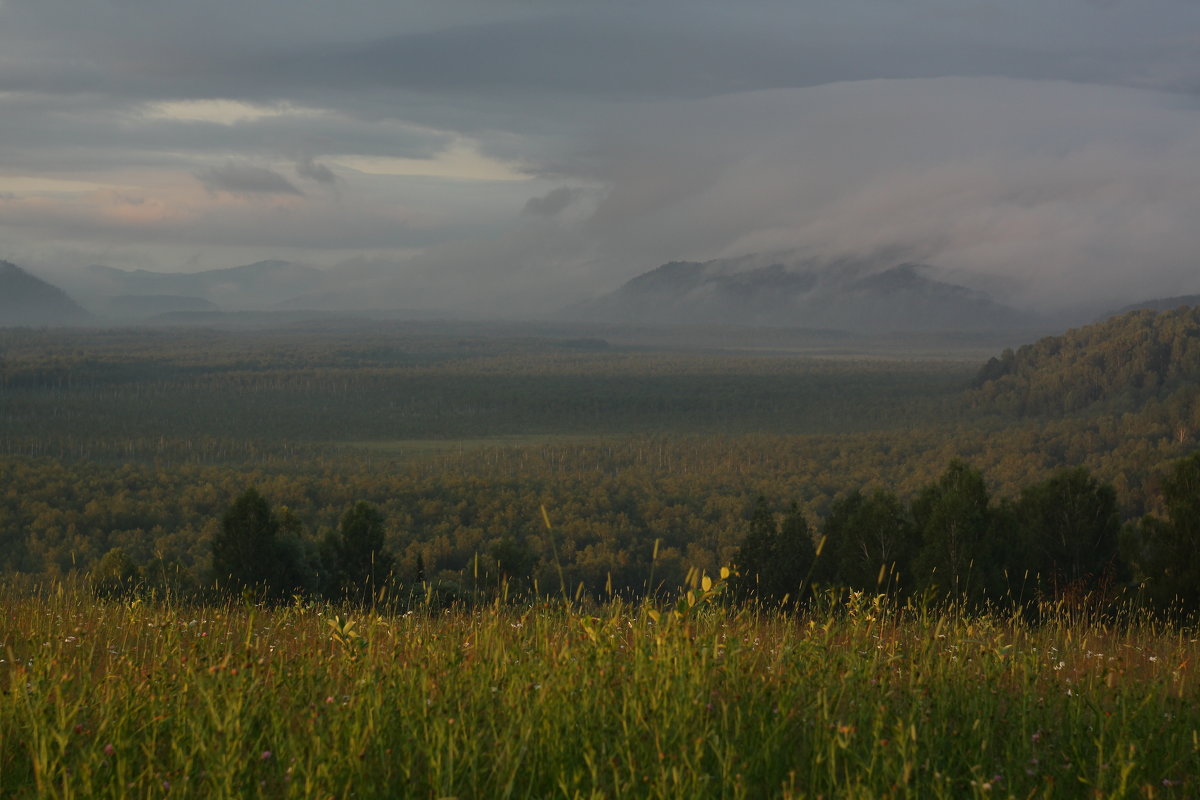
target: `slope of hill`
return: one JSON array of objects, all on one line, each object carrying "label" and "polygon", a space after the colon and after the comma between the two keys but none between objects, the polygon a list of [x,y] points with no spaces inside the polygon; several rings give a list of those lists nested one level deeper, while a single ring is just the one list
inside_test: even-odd
[{"label": "slope of hill", "polygon": [[1020,415],[1054,415],[1076,412],[1095,407],[1117,411],[1138,410],[1150,402],[1161,401],[1170,405],[1191,404],[1200,387],[1200,307],[1186,307],[1164,312],[1149,310],[1134,311],[1019,348],[1015,353],[1011,349],[984,365],[967,397],[973,406]]},{"label": "slope of hill", "polygon": [[10,262],[0,260],[0,326],[17,326],[79,324],[89,320],[89,314],[77,304],[61,289],[34,276]]},{"label": "slope of hill", "polygon": [[656,324],[727,324],[841,329],[867,331],[1000,330],[1033,326],[1035,319],[992,300],[987,294],[938,279],[934,268],[919,264],[842,259],[829,262],[798,260],[785,254],[698,262],[671,262],[634,278],[609,295],[571,308],[572,317],[594,320]]},{"label": "slope of hill", "polygon": [[1129,305],[1103,315],[1101,320],[1127,313],[1131,311],[1148,309],[1155,311],[1167,311],[1186,306],[1193,306],[1200,305],[1200,295],[1187,295],[1152,299]]}]

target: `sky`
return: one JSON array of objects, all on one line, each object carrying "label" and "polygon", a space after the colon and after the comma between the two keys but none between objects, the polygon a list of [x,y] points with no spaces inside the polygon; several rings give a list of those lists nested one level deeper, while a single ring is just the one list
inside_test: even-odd
[{"label": "sky", "polygon": [[902,252],[1016,303],[1046,310],[1200,291],[1200,3],[1190,0],[840,0],[833,2],[666,0],[345,0],[336,4],[289,0],[0,0],[0,257],[66,281],[90,264],[178,273],[280,258],[335,271],[378,302],[408,307],[530,314],[608,291],[660,263],[782,251],[820,259]]}]

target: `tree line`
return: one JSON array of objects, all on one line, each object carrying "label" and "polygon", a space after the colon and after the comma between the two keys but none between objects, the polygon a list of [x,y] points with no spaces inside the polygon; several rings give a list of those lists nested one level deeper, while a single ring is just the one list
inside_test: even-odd
[{"label": "tree line", "polygon": [[[835,588],[981,604],[1020,605],[1050,599],[1099,604],[1132,599],[1158,609],[1200,611],[1200,452],[1174,463],[1161,482],[1164,513],[1122,523],[1115,490],[1082,467],[1065,468],[1023,489],[1017,497],[994,500],[980,471],[957,459],[906,503],[888,489],[856,490],[841,495],[815,524],[797,502],[780,512],[761,494],[750,505],[732,557],[732,594],[738,601],[796,606],[816,591]],[[502,537],[454,576],[428,577],[421,554],[411,566],[403,567],[386,544],[386,517],[378,507],[360,500],[343,511],[337,528],[317,538],[306,535],[302,521],[287,507],[273,507],[256,488],[248,488],[225,509],[210,544],[209,593],[279,600],[301,595],[358,603],[436,596],[443,602],[493,601],[499,593],[524,596],[565,591],[597,597],[612,591],[612,578],[566,586],[551,528]],[[162,584],[151,564],[137,565],[122,548],[114,548],[94,568],[91,578],[98,594],[115,595]],[[653,577],[658,555],[657,541],[640,565]],[[670,587],[649,577],[640,589],[648,595]],[[556,568],[560,580],[544,580],[551,572]]]},{"label": "tree line", "polygon": [[[345,511],[336,530],[327,532],[316,544],[305,540],[302,522],[287,506],[274,509],[255,487],[245,490],[221,515],[218,532],[211,541],[210,588],[218,595],[242,594],[261,599],[275,600],[299,594],[366,603],[395,582],[394,558],[384,545],[385,518],[378,508],[361,500]],[[177,575],[164,581],[155,572],[155,564],[139,564],[119,546],[105,554],[90,575],[94,590],[102,596],[122,596],[147,588],[177,591],[185,588],[194,594],[200,588]]]},{"label": "tree line", "polygon": [[758,497],[745,539],[735,555],[735,591],[741,598],[780,603],[803,601],[815,588],[830,586],[903,595],[918,593],[976,604],[1020,604],[1043,599],[1098,602],[1130,598],[1159,609],[1200,611],[1200,452],[1174,463],[1160,485],[1165,517],[1149,514],[1122,526],[1114,488],[1081,467],[1066,468],[1022,490],[1017,498],[993,502],[981,473],[960,460],[953,461],[937,481],[923,488],[906,506],[889,490],[854,491],[837,499],[815,533],[795,503],[782,517],[773,513],[764,497]]}]

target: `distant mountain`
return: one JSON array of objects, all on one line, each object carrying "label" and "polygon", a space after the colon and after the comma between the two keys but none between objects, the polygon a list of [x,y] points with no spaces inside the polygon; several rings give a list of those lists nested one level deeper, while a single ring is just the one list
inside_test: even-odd
[{"label": "distant mountain", "polygon": [[61,289],[34,276],[12,263],[0,260],[0,326],[25,326],[79,324],[89,321],[90,315],[77,304]]},{"label": "distant mountain", "polygon": [[1102,315],[1101,320],[1127,313],[1131,311],[1146,309],[1156,311],[1167,311],[1186,306],[1200,306],[1200,295],[1194,294],[1173,297],[1152,299],[1129,305]]},{"label": "distant mountain", "polygon": [[188,273],[167,273],[142,270],[124,270],[98,265],[88,267],[82,279],[94,295],[110,298],[125,296],[170,296],[200,298],[222,309],[237,310],[268,308],[295,296],[317,291],[326,285],[328,276],[321,270],[280,260],[267,260],[244,266]]},{"label": "distant mountain", "polygon": [[609,295],[570,308],[570,315],[589,320],[651,324],[725,324],[878,331],[968,330],[973,331],[1021,328],[1036,324],[1035,318],[992,300],[986,293],[937,279],[935,268],[920,264],[845,259],[830,261],[796,260],[784,254],[698,262],[672,262],[636,277]]}]

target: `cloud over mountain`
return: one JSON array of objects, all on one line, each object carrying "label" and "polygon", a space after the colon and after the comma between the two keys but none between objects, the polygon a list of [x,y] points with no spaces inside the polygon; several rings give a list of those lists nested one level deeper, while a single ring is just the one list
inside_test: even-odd
[{"label": "cloud over mountain", "polygon": [[361,261],[387,263],[396,301],[419,295],[440,307],[536,309],[588,293],[601,294],[657,264],[795,248],[813,257],[848,258],[902,250],[914,261],[955,268],[1043,308],[1196,292],[1200,167],[1200,53],[1188,31],[1200,30],[1200,6],[1190,0],[1016,0],[1005,4],[864,0],[819,5],[753,0],[736,8],[717,0],[567,4],[522,0],[394,3],[355,0],[339,5],[199,0],[188,4],[6,0],[0,7],[0,236],[8,257],[41,268],[75,269],[98,262],[171,271],[279,258],[326,266]]},{"label": "cloud over mountain", "polygon": [[565,313],[572,318],[647,324],[763,326],[881,332],[958,330],[991,331],[1034,327],[1040,320],[994,301],[985,293],[940,279],[935,269],[914,263],[893,264],[889,259],[816,260],[799,258],[794,251],[704,262],[672,262],[633,278],[611,294],[569,308]]}]

